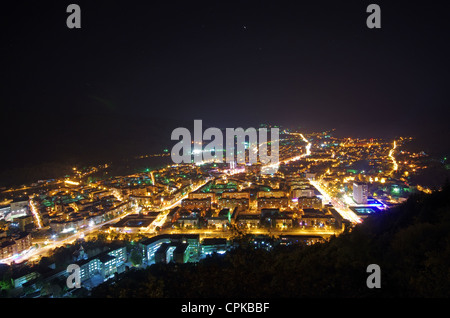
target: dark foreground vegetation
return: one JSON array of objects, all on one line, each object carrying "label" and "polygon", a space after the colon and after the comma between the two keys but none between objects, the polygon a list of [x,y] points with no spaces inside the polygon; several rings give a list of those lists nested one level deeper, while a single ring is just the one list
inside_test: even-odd
[{"label": "dark foreground vegetation", "polygon": [[[196,264],[172,265],[155,265],[143,270],[131,270],[115,280],[102,284],[92,291],[92,297],[272,297],[276,298],[283,297],[450,297],[450,185],[447,183],[442,190],[429,195],[421,194],[412,195],[406,203],[382,214],[369,218],[350,232],[331,239],[329,242],[308,247],[279,247],[269,252],[261,249],[256,250],[243,247],[232,251],[221,257],[217,256],[208,258]],[[381,289],[369,289],[366,284],[367,277],[371,274],[366,271],[368,264],[378,264],[381,268]]]}]

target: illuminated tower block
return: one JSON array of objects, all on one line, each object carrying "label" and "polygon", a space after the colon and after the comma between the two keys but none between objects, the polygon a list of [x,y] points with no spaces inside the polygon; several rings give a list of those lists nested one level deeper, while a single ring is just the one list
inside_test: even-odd
[{"label": "illuminated tower block", "polygon": [[368,194],[368,188],[367,184],[361,183],[354,183],[353,186],[353,197],[354,201],[358,204],[367,204]]}]

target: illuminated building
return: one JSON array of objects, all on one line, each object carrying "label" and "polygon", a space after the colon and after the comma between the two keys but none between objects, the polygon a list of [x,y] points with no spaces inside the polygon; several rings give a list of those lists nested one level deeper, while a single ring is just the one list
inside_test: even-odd
[{"label": "illuminated building", "polygon": [[261,210],[260,219],[260,223],[262,226],[279,228],[281,229],[285,229],[292,226],[292,217],[288,216],[289,215],[285,212],[280,212],[279,209],[263,209]]},{"label": "illuminated building", "polygon": [[175,243],[163,243],[158,249],[155,253],[155,263],[168,263],[172,262],[179,263],[187,263],[190,259],[191,255],[190,254],[190,245],[187,243],[181,243],[177,242]]},{"label": "illuminated building", "polygon": [[225,229],[230,222],[231,224],[231,213],[230,209],[222,209],[217,216],[208,216],[204,218],[207,222],[208,227],[213,227],[217,229]]},{"label": "illuminated building", "polygon": [[207,193],[199,192],[189,193],[188,199],[205,199],[210,198],[212,203],[216,201],[216,194],[213,192],[205,192]]},{"label": "illuminated building", "polygon": [[289,201],[290,200],[286,197],[274,197],[276,198],[270,197],[261,197],[257,199],[257,205],[258,209],[273,208],[284,208],[288,207]]},{"label": "illuminated building", "polygon": [[4,219],[6,215],[8,215],[10,213],[11,209],[9,204],[7,205],[0,205],[0,219]]},{"label": "illuminated building", "polygon": [[282,198],[286,197],[286,193],[283,191],[259,191],[257,194],[257,198]]},{"label": "illuminated building", "polygon": [[326,214],[320,210],[314,209],[304,209],[304,213],[301,217],[299,225],[308,228],[308,227],[325,228],[340,228],[336,223],[335,217],[331,214]]},{"label": "illuminated building", "polygon": [[247,198],[234,198],[222,197],[222,198],[218,200],[218,205],[220,208],[224,208],[233,209],[236,207],[238,207],[242,209],[248,209],[249,207],[249,199]]},{"label": "illuminated building", "polygon": [[288,216],[284,213],[282,213],[279,215],[274,216],[273,221],[273,223],[272,223],[274,227],[280,229],[284,229],[291,228],[293,224],[293,222],[292,218]]},{"label": "illuminated building", "polygon": [[190,210],[194,209],[198,209],[203,210],[211,208],[211,197],[206,197],[208,198],[194,199],[183,199],[181,203],[181,207]]},{"label": "illuminated building", "polygon": [[167,263],[171,262],[173,255],[173,251],[176,247],[170,244],[172,243],[163,243],[156,251],[154,255],[154,259],[155,263]]},{"label": "illuminated building", "polygon": [[248,192],[223,192],[221,198],[225,198],[229,199],[233,198],[234,199],[250,199],[250,193]]},{"label": "illuminated building", "polygon": [[123,247],[116,248],[108,252],[107,251],[108,255],[110,255],[115,257],[121,262],[125,262],[127,259],[127,253],[126,248],[125,246],[121,246]]},{"label": "illuminated building", "polygon": [[361,183],[353,183],[353,197],[354,201],[358,204],[366,204],[368,199],[368,188],[367,184]]},{"label": "illuminated building", "polygon": [[363,219],[372,214],[379,213],[380,211],[380,209],[378,207],[374,206],[357,206],[355,207],[350,207],[351,210],[357,215]]},{"label": "illuminated building", "polygon": [[173,253],[172,258],[175,263],[186,263],[190,260],[189,245],[188,243],[178,243],[173,251]]},{"label": "illuminated building", "polygon": [[153,196],[141,195],[130,195],[129,197],[130,201],[134,203],[136,205],[141,206],[148,207],[153,205],[155,200]]},{"label": "illuminated building", "polygon": [[123,218],[114,224],[111,225],[110,228],[113,231],[121,232],[126,233],[132,233],[145,232],[149,230],[152,222],[157,218],[151,215],[132,214]]},{"label": "illuminated building", "polygon": [[117,268],[121,263],[121,261],[117,258],[111,255],[107,254],[103,254],[97,257],[101,265],[101,273],[104,278],[108,277],[117,272]]},{"label": "illuminated building", "polygon": [[79,229],[86,228],[95,225],[99,224],[107,220],[117,217],[124,212],[129,206],[129,202],[124,202],[117,205],[102,209],[95,212],[91,209],[75,212],[63,214],[64,217],[57,216],[52,218],[49,225],[54,233],[64,233],[77,231]]},{"label": "illuminated building", "polygon": [[25,216],[19,217],[14,219],[14,222],[18,224],[19,229],[22,231],[26,231],[27,229],[28,228],[33,225],[33,216],[31,215],[27,215]]},{"label": "illuminated building", "polygon": [[89,195],[91,199],[96,200],[98,200],[104,197],[111,195],[110,191],[106,190],[98,190],[100,191],[95,191],[90,193]]},{"label": "illuminated building", "polygon": [[314,188],[310,187],[305,189],[306,188],[301,189],[298,197],[313,197],[315,196],[315,192]]},{"label": "illuminated building", "polygon": [[0,259],[5,259],[11,257],[15,254],[17,253],[17,246],[16,246],[14,241],[10,240],[6,241],[2,241],[0,244]]},{"label": "illuminated building", "polygon": [[238,214],[235,222],[238,227],[251,228],[255,228],[259,227],[260,223],[260,215],[258,214]]},{"label": "illuminated building", "polygon": [[[197,234],[172,234],[174,235],[165,234],[143,240],[139,244],[142,248],[144,260],[148,265],[160,262],[167,263],[173,260],[176,262],[186,262],[194,260],[198,257],[200,252],[199,235]],[[177,250],[175,249],[179,246],[182,246]],[[182,244],[188,244],[186,246]]]},{"label": "illuminated building", "polygon": [[25,250],[31,247],[31,234],[27,232],[22,232],[18,234],[1,239],[3,240],[0,243],[0,259],[8,258],[20,253]]},{"label": "illuminated building", "polygon": [[17,252],[19,253],[31,247],[31,233],[26,232],[22,232],[18,234],[13,236],[13,239],[16,244],[17,248]]},{"label": "illuminated building", "polygon": [[80,278],[81,282],[91,278],[95,275],[100,274],[103,278],[107,278],[116,272],[117,272],[119,267],[125,262],[126,258],[126,247],[121,247],[110,251],[104,252],[96,256],[92,257],[88,259],[83,259],[75,263],[80,267]]},{"label": "illuminated building", "polygon": [[100,260],[97,258],[92,258],[86,260],[84,259],[77,262],[76,261],[76,265],[80,266],[80,281],[82,282],[88,279],[92,278],[92,277],[100,272],[101,268]]},{"label": "illuminated building", "polygon": [[205,238],[201,243],[202,255],[209,255],[215,253],[221,254],[225,252],[230,248],[229,243],[229,241],[225,238]]},{"label": "illuminated building", "polygon": [[315,196],[311,197],[299,197],[298,200],[298,207],[301,209],[308,208],[321,209],[322,207],[322,201],[319,197]]},{"label": "illuminated building", "polygon": [[13,272],[11,279],[12,285],[13,283],[14,288],[22,287],[22,285],[39,277],[39,273],[28,268],[27,269],[15,271],[14,269]]},{"label": "illuminated building", "polygon": [[147,239],[139,243],[143,251],[143,253],[144,261],[148,264],[154,264],[155,262],[155,254],[162,244],[171,242],[171,240],[168,235],[164,235],[162,236],[158,236]]},{"label": "illuminated building", "polygon": [[15,218],[27,215],[28,213],[28,198],[15,198],[10,204],[10,214],[5,218],[8,220],[12,220]]},{"label": "illuminated building", "polygon": [[176,224],[182,228],[195,228],[200,227],[200,215],[199,210],[195,210],[191,212],[185,211],[183,211],[179,213],[180,217],[176,219]]}]

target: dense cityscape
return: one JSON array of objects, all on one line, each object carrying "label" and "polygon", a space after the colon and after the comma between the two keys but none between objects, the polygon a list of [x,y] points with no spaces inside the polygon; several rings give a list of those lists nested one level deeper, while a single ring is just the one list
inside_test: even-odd
[{"label": "dense cityscape", "polygon": [[[2,28],[2,68],[0,100],[0,294],[5,310],[17,301],[20,314],[63,313],[79,310],[82,316],[95,307],[103,315],[122,307],[125,315],[140,314],[138,307],[164,314],[197,313],[201,314],[236,313],[303,314],[306,308],[316,314],[362,314],[355,306],[362,304],[367,311],[387,311],[379,299],[450,297],[450,146],[448,76],[450,69],[449,22],[444,1],[304,1],[244,0],[138,1],[9,1],[0,12]],[[52,310],[56,302],[68,303],[62,312]],[[396,300],[392,303],[402,311],[407,307]],[[359,302],[364,298],[376,298],[376,302]]]},{"label": "dense cityscape", "polygon": [[[410,178],[426,167],[427,156],[424,152],[414,153],[402,149],[412,138],[402,137],[394,140],[335,138],[332,131],[307,134],[286,129],[280,134],[280,164],[276,174],[263,174],[264,165],[214,162],[203,162],[195,164],[169,164],[161,168],[123,176],[108,175],[108,164],[81,169],[73,166],[72,174],[56,179],[42,180],[17,188],[4,189],[2,193],[1,217],[2,233],[1,256],[3,279],[3,288],[15,296],[52,296],[57,289],[57,296],[68,297],[78,290],[65,288],[68,275],[67,266],[73,262],[81,267],[81,284],[88,290],[133,267],[144,267],[157,263],[181,263],[196,262],[214,253],[223,254],[239,245],[239,239],[246,235],[255,247],[269,250],[278,245],[312,245],[351,230],[355,225],[363,222],[366,217],[404,202],[410,194],[420,192],[431,193],[430,189],[420,184],[411,183]],[[94,180],[91,176],[103,170],[103,177]],[[166,148],[163,153],[150,155],[164,157],[169,155]],[[244,148],[248,157],[248,143]]]}]

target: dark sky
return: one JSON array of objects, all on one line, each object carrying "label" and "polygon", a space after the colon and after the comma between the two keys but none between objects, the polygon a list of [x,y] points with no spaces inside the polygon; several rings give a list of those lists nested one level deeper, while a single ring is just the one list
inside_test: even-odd
[{"label": "dark sky", "polygon": [[[204,119],[205,125],[224,127],[248,127],[262,122],[304,127],[313,130],[337,128],[338,133],[356,136],[391,136],[411,134],[439,137],[439,141],[431,142],[445,150],[449,148],[449,28],[450,15],[443,1],[298,1],[122,1],[44,1],[16,1],[2,7],[0,20],[2,33],[2,85],[0,99],[2,110],[2,132],[6,148],[22,157],[24,148],[33,149],[27,156],[40,155],[48,149],[64,151],[76,144],[81,152],[83,143],[100,147],[102,140],[120,138],[142,139],[146,131],[132,127],[154,126],[173,119],[191,122],[195,119]],[[366,25],[366,8],[372,2],[381,6],[382,29],[368,29]],[[81,29],[68,29],[66,25],[66,8],[72,2],[81,6]],[[65,138],[71,138],[69,147]]]}]

